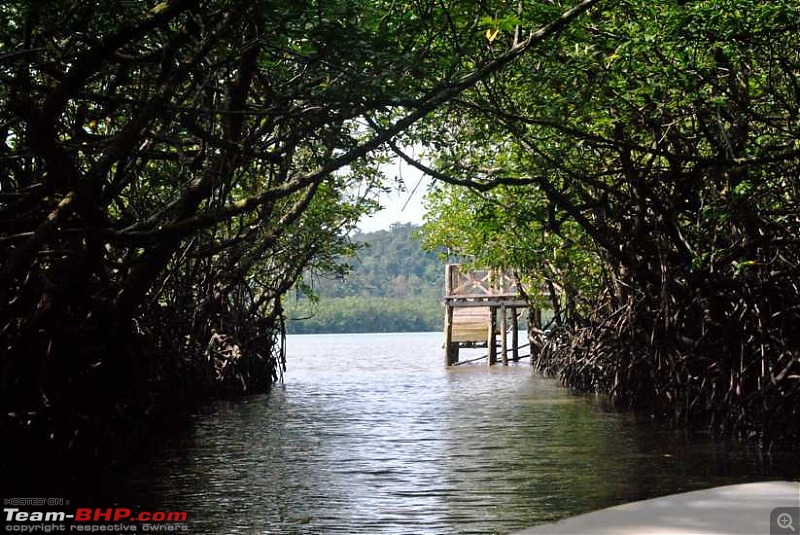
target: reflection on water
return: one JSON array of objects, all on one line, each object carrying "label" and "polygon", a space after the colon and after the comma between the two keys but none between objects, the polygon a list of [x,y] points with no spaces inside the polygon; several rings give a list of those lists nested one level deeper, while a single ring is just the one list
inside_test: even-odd
[{"label": "reflection on water", "polygon": [[797,463],[789,457],[770,462],[745,449],[722,442],[689,440],[681,433],[602,408],[595,398],[574,395],[553,381],[534,376],[526,363],[506,368],[471,365],[444,370],[440,333],[417,334],[289,336],[289,366],[285,386],[268,395],[237,402],[218,402],[195,417],[191,436],[163,447],[157,460],[130,482],[130,492],[155,506],[188,511],[194,533],[503,533],[557,518],[633,500],[728,483],[798,475]]}]

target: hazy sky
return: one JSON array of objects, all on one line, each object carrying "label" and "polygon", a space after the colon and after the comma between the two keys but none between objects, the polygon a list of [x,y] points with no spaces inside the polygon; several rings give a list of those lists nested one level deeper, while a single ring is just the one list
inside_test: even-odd
[{"label": "hazy sky", "polygon": [[362,232],[372,232],[387,229],[394,223],[410,223],[421,224],[424,212],[422,205],[423,197],[430,179],[425,176],[412,195],[412,192],[422,176],[421,172],[405,164],[397,164],[385,170],[386,175],[390,177],[398,176],[402,178],[407,190],[403,192],[394,191],[387,195],[381,195],[380,202],[384,209],[371,217],[362,219],[358,225]]}]

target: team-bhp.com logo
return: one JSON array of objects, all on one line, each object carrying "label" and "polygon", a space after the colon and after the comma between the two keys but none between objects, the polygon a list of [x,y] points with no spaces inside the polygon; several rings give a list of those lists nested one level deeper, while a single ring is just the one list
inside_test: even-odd
[{"label": "team-bhp.com logo", "polygon": [[19,507],[3,507],[6,525],[5,532],[34,533],[69,532],[99,532],[110,533],[153,532],[167,532],[188,531],[187,525],[188,513],[184,511],[134,511],[128,508],[77,508],[72,511],[52,511],[26,510]]}]

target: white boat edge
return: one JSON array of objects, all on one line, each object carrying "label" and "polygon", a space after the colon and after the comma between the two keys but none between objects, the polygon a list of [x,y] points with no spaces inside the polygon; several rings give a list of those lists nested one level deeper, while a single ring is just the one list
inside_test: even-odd
[{"label": "white boat edge", "polygon": [[[515,532],[513,535],[639,535],[743,535],[800,534],[800,482],[788,481],[768,481],[762,482],[730,485],[672,495],[620,505]],[[797,508],[797,512],[791,512],[793,533],[783,517],[784,529],[774,523],[778,516],[772,512],[779,507]]]}]

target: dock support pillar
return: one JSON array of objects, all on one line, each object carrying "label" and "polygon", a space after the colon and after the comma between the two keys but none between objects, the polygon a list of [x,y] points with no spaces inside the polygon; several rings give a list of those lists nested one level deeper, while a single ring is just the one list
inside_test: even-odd
[{"label": "dock support pillar", "polygon": [[[445,306],[445,366],[451,366],[459,361],[459,347],[457,342],[453,342],[453,320],[454,308],[452,304],[446,301]],[[457,277],[457,267],[448,263],[445,268],[445,296],[451,296],[455,287],[455,283],[454,278]]]},{"label": "dock support pillar", "polygon": [[453,342],[453,306],[447,303],[445,306],[446,311],[445,314],[445,366],[451,366],[459,361],[459,347],[457,342]]},{"label": "dock support pillar", "polygon": [[512,307],[511,322],[512,346],[512,360],[516,362],[519,360],[519,341],[518,330],[519,330],[517,314],[517,309]]},{"label": "dock support pillar", "polygon": [[487,340],[488,362],[489,367],[496,364],[497,358],[496,340],[495,336],[497,328],[496,313],[497,312],[496,307],[490,306],[489,309],[489,323],[487,331]]},{"label": "dock support pillar", "polygon": [[508,364],[507,330],[507,308],[501,305],[500,310],[500,322],[501,344],[501,362],[503,366],[507,366]]}]

